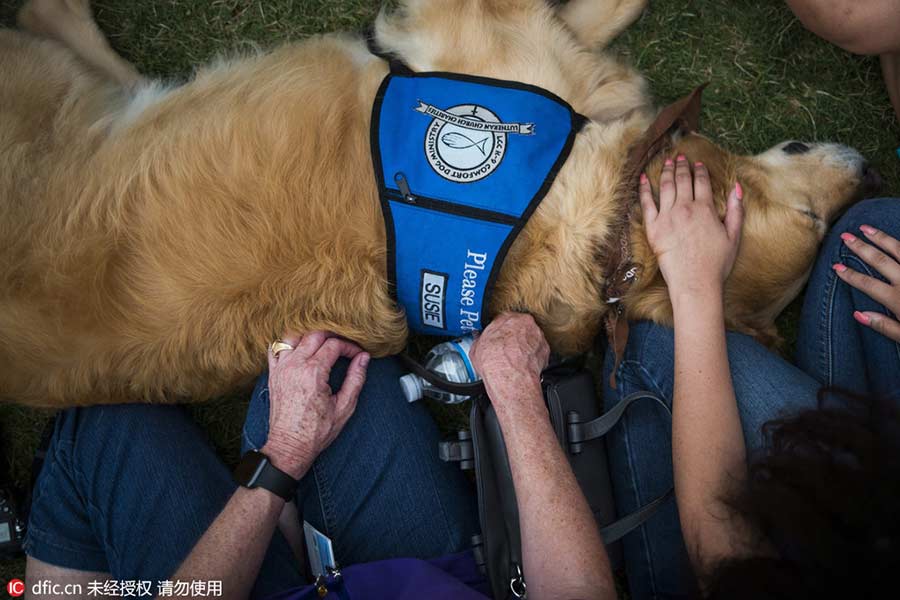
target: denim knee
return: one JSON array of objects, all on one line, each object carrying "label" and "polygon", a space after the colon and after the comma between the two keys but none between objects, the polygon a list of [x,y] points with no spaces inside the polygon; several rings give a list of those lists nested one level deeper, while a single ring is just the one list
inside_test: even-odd
[{"label": "denim knee", "polygon": [[264,372],[257,380],[249,403],[241,438],[241,454],[251,449],[259,449],[266,443],[268,431],[269,403],[268,372]]},{"label": "denim knee", "polygon": [[[844,244],[840,237],[845,231],[860,236],[859,229],[860,225],[870,225],[879,229],[894,237],[900,237],[900,198],[877,198],[863,201],[851,207],[834,225],[825,240],[816,268],[823,270],[829,280],[833,277],[831,273],[831,264],[838,262],[846,263],[850,261],[849,266],[874,277],[881,278],[879,274],[875,272]],[[817,279],[813,277],[813,282]]]},{"label": "denim knee", "polygon": [[876,198],[862,201],[850,207],[831,229],[826,241],[826,245],[841,243],[840,234],[849,231],[858,230],[860,225],[870,225],[886,232],[896,237],[900,234],[900,198]]},{"label": "denim knee", "polygon": [[182,423],[190,420],[184,408],[178,405],[144,404],[99,405],[66,409],[57,414],[50,450],[63,446],[80,455],[79,460],[84,461],[96,455],[98,460],[102,459],[102,451],[108,446],[112,446],[114,441],[131,438],[139,432],[153,431],[165,432]]},{"label": "denim knee", "polygon": [[[630,393],[636,391],[649,391],[666,398],[670,398],[673,381],[671,370],[674,363],[674,333],[672,329],[649,321],[639,321],[631,324],[628,341],[620,363],[616,372],[617,386],[615,390],[606,388],[604,408],[607,410]],[[612,350],[608,349],[606,354],[604,374],[604,381],[608,386],[615,359]]]}]

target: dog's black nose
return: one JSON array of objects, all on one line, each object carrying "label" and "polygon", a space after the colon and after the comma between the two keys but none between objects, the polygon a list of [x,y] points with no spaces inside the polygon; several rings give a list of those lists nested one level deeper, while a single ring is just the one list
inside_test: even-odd
[{"label": "dog's black nose", "polygon": [[879,173],[875,170],[866,162],[862,166],[860,179],[862,191],[867,195],[877,193],[881,191],[883,184],[883,180]]}]

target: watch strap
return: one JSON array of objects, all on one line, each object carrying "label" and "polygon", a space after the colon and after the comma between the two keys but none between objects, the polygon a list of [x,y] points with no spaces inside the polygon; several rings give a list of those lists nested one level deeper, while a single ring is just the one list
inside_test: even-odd
[{"label": "watch strap", "polygon": [[[289,502],[293,500],[299,482],[286,473],[275,467],[263,453],[251,450],[242,457],[242,462],[247,461],[254,463],[258,462],[261,456],[262,461],[255,470],[255,475],[243,481],[241,476],[236,476],[237,483],[251,489],[259,487],[268,490]],[[241,471],[240,466],[237,471]]]},{"label": "watch strap", "polygon": [[298,483],[297,481],[273,465],[268,460],[256,480],[256,487],[262,487],[274,493],[289,502],[294,499]]}]

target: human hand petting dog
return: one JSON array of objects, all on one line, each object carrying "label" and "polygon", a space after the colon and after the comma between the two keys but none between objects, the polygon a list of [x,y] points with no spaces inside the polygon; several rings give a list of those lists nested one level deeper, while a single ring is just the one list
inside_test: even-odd
[{"label": "human hand petting dog", "polygon": [[676,161],[667,160],[663,169],[659,186],[659,207],[655,203],[650,182],[645,173],[641,175],[640,197],[647,237],[668,287],[673,304],[681,300],[693,301],[700,297],[722,297],[724,283],[733,267],[738,251],[743,220],[742,189],[738,183],[729,195],[724,223],[719,218],[714,201],[708,170],[702,163],[695,163],[693,177],[686,157],[680,154]]},{"label": "human hand petting dog", "polygon": [[[852,269],[841,263],[832,266],[839,278],[883,305],[894,315],[900,315],[900,241],[881,231],[868,225],[861,225],[860,229],[870,244],[847,232],[841,235],[845,245],[865,263],[882,275],[888,281],[885,282]],[[894,341],[900,343],[900,322],[894,317],[873,311],[856,311],[853,315],[856,320],[863,325],[871,328]]]},{"label": "human hand petting dog", "polygon": [[708,169],[701,163],[695,163],[693,174],[685,156],[679,155],[676,161],[667,160],[659,183],[659,207],[654,201],[650,183],[645,175],[641,176],[640,195],[647,238],[657,258],[672,303],[675,353],[672,428],[672,452],[675,495],[686,546],[693,566],[704,576],[710,565],[734,554],[735,548],[742,547],[746,532],[734,519],[723,519],[729,510],[721,500],[743,479],[746,466],[746,452],[728,358],[724,304],[724,284],[733,269],[740,241],[743,218],[742,191],[738,183],[729,194],[723,223],[714,201]]},{"label": "human hand petting dog", "polygon": [[[282,339],[294,350],[282,350],[276,357],[270,349],[268,357],[270,409],[268,439],[262,450],[275,466],[296,479],[300,479],[320,453],[332,443],[355,410],[358,397],[365,382],[370,356],[357,345],[326,332],[318,331],[303,336],[287,335]],[[329,376],[337,360],[342,357],[351,359],[345,380],[337,394],[333,393],[329,383]]]},{"label": "human hand petting dog", "polygon": [[488,394],[498,412],[503,411],[505,399],[525,401],[536,397],[543,404],[539,377],[548,364],[550,349],[543,333],[531,315],[521,313],[507,312],[494,319],[475,341],[470,354],[474,369],[483,380]]}]

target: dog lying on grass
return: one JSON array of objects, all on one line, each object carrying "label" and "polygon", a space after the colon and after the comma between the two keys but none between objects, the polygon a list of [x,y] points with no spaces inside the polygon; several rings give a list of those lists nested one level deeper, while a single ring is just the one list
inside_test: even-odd
[{"label": "dog lying on grass", "polygon": [[[111,50],[93,20],[88,0],[29,0],[19,12],[20,31],[0,30],[0,397],[22,403],[55,407],[109,402],[202,400],[225,392],[264,370],[266,345],[284,331],[332,330],[379,356],[400,352],[409,337],[404,315],[388,292],[384,227],[371,164],[369,130],[374,97],[389,65],[369,52],[362,36],[330,34],[200,68],[192,80],[177,88],[146,79]],[[529,83],[553,92],[589,118],[551,188],[511,248],[495,286],[488,311],[521,310],[533,313],[555,351],[567,354],[586,350],[606,315],[604,258],[619,238],[615,216],[637,198],[622,175],[629,150],[657,115],[642,75],[601,50],[639,16],[647,0],[573,0],[557,8],[542,0],[406,0],[397,12],[380,14],[373,31],[376,44],[416,71],[447,71]],[[735,156],[701,135],[673,133],[667,147],[645,166],[655,183],[665,158],[681,153],[708,166],[719,207],[737,179],[744,187],[745,223],[741,250],[726,289],[727,325],[771,343],[777,337],[773,319],[802,289],[827,226],[871,178],[860,154],[835,144],[782,143],[757,156]],[[621,300],[626,318],[671,322],[671,306],[636,210],[629,211],[628,245],[642,275]]]}]

